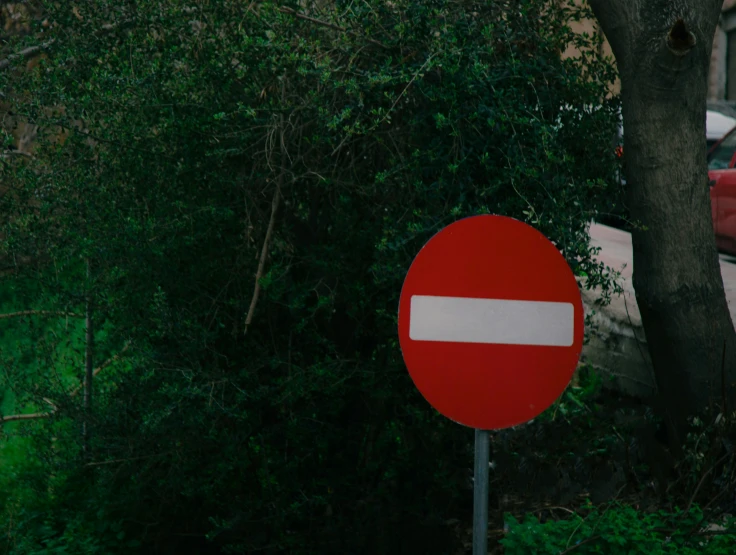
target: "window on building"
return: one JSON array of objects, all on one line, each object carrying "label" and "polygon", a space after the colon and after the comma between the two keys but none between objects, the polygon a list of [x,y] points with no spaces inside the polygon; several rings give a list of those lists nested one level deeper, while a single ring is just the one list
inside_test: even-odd
[{"label": "window on building", "polygon": [[726,99],[730,101],[736,101],[736,30],[730,30],[727,34],[726,87]]}]

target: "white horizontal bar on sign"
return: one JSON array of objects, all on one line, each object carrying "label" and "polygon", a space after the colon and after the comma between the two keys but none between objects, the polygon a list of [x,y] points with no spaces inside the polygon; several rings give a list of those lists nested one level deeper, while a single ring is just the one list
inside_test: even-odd
[{"label": "white horizontal bar on sign", "polygon": [[569,347],[574,343],[574,307],[571,303],[435,296],[413,295],[411,300],[409,337],[413,340],[423,341],[549,346]]}]

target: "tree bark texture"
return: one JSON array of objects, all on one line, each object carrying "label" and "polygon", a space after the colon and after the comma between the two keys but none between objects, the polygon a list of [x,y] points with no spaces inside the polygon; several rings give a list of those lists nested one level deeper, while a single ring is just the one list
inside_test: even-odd
[{"label": "tree bark texture", "polygon": [[726,402],[728,411],[735,408],[736,335],[728,310],[713,229],[707,173],[705,133],[707,82],[712,44],[723,0],[589,0],[616,58],[622,85],[621,93],[625,136],[624,160],[631,217],[643,227],[633,232],[633,282],[658,386],[673,444],[680,445],[688,416]]}]

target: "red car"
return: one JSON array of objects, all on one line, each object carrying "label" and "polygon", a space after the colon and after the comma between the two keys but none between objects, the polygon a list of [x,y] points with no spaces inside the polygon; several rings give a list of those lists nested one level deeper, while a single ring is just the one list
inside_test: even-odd
[{"label": "red car", "polygon": [[[717,245],[720,251],[736,255],[736,129],[735,125],[736,119],[708,109],[706,124],[706,141],[710,150],[708,154],[708,163],[712,216]],[[616,149],[616,156],[623,156],[623,147],[619,145]],[[618,138],[622,140],[622,133],[620,129]]]},{"label": "red car", "polygon": [[736,128],[734,128],[719,142],[711,149],[708,155],[708,162],[712,216],[716,239],[719,250],[736,255]]}]

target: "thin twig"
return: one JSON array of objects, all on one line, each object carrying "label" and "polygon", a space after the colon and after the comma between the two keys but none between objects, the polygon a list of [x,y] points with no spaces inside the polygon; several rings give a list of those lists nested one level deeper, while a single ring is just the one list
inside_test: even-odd
[{"label": "thin twig", "polygon": [[[25,420],[47,418],[53,415],[57,408],[54,402],[46,398],[42,399],[51,406],[53,410],[48,413],[37,413],[12,415],[0,417],[0,423],[21,420]],[[93,376],[95,376],[102,370],[120,358],[130,346],[130,342],[128,342],[119,353],[109,359],[104,363],[93,371]],[[70,393],[69,397],[73,397],[77,395],[83,386],[81,385]]]},{"label": "thin twig", "polygon": [[[28,47],[16,53],[10,55],[0,61],[0,71],[8,68],[15,59],[25,59],[31,57],[41,51],[46,50],[55,42],[55,38],[41,44]],[[110,32],[131,22],[132,21],[125,21],[118,24],[105,24],[94,34],[99,34],[105,32]]]},{"label": "thin twig", "polygon": [[540,508],[533,511],[532,512],[536,513],[540,513],[544,511],[561,510],[573,515],[577,515],[578,513],[568,508],[560,506],[545,506]]},{"label": "thin twig", "polygon": [[59,311],[33,310],[28,310],[24,311],[20,311],[11,313],[0,314],[0,319],[12,318],[15,317],[32,316],[36,315],[41,316],[55,316],[74,317],[79,318],[84,317],[84,315],[75,313]]},{"label": "thin twig", "polygon": [[[328,28],[338,31],[360,36],[359,34],[354,31],[348,29],[326,21],[314,18],[308,15],[302,14],[291,8],[284,7],[280,7],[279,10],[282,13],[288,14],[298,19],[304,20]],[[390,47],[377,40],[367,37],[363,37],[369,42],[384,49],[389,49]]]},{"label": "thin twig", "polygon": [[[558,553],[558,555],[565,555],[584,545],[585,544],[600,538],[601,534],[597,534],[586,539]],[[708,531],[691,534],[697,536],[713,536],[727,534],[732,532],[728,530],[721,531]],[[659,528],[653,530],[660,533],[669,534],[675,533],[678,529]]]},{"label": "thin twig", "polygon": [[600,534],[596,534],[585,539],[570,547],[569,547],[562,551],[557,554],[559,555],[565,555],[586,544],[590,542],[600,538],[601,536]]},{"label": "thin twig", "polygon": [[701,508],[703,515],[700,520],[696,523],[686,535],[689,536],[698,535],[697,531],[703,524],[707,519],[705,515],[706,510],[716,501],[721,498],[724,494],[729,493],[733,484],[732,482],[728,487],[725,487],[720,490],[718,494],[713,497],[708,503]]},{"label": "thin twig", "polygon": [[[129,349],[132,342],[128,341],[121,350],[121,351],[112,357],[107,360],[101,365],[95,369],[92,374],[93,377],[97,376],[100,372],[114,362],[120,359],[125,352]],[[70,391],[69,397],[74,397],[83,389],[83,385],[80,385],[71,392]]]},{"label": "thin twig", "polygon": [[409,88],[414,82],[421,73],[423,69],[427,66],[434,56],[434,54],[430,54],[422,65],[414,74],[409,82],[404,87],[387,112],[381,120],[381,122],[385,121],[390,114],[406,92]]},{"label": "thin twig", "polygon": [[347,32],[348,30],[335,24],[314,18],[308,15],[302,14],[291,8],[284,7],[280,7],[279,10],[282,13],[288,14],[300,19],[314,23],[318,25],[333,29],[339,31],[343,32]]},{"label": "thin twig", "polygon": [[727,453],[717,460],[703,475],[697,485],[681,518],[684,518],[688,514],[691,507],[706,477],[723,461],[731,455],[731,453]]},{"label": "thin twig", "polygon": [[0,70],[8,68],[14,60],[21,58],[28,58],[41,51],[46,49],[54,43],[56,39],[53,39],[42,44],[28,47],[14,54],[10,55],[4,59],[0,60]]},{"label": "thin twig", "polygon": [[733,491],[731,488],[734,486],[734,482],[732,480],[727,487],[723,487],[711,500],[702,507],[701,506],[701,511],[705,511],[714,503],[718,500],[725,494],[729,493]]},{"label": "thin twig", "polygon": [[169,452],[154,454],[150,455],[119,459],[94,462],[87,463],[85,466],[90,467],[125,462],[146,459],[155,457],[169,455],[175,451],[169,451]]},{"label": "thin twig", "polygon": [[130,20],[125,20],[118,23],[110,23],[102,25],[99,30],[94,33],[98,36],[106,33],[111,32],[117,29],[121,29],[135,22],[132,19]]},{"label": "thin twig", "polygon": [[9,421],[27,420],[48,418],[52,416],[53,412],[48,413],[42,413],[20,414],[4,416],[0,417],[0,423],[11,422]]},{"label": "thin twig", "polygon": [[248,329],[252,321],[254,313],[260,293],[261,286],[259,281],[262,279],[269,246],[275,223],[275,217],[279,205],[281,193],[279,185],[277,187],[272,202],[271,216],[269,222],[261,253],[257,270],[255,277],[255,283],[253,296],[249,307],[245,322],[244,335],[247,334]]},{"label": "thin twig", "polygon": [[0,158],[8,158],[18,156],[33,158],[33,154],[26,152],[18,150],[7,150],[0,153]]},{"label": "thin twig", "polygon": [[[601,537],[601,534],[595,534],[585,539],[580,541],[573,546],[569,546],[573,536],[588,517],[582,519],[568,539],[567,545],[565,550],[561,551],[558,555],[564,555],[585,544]],[[629,484],[625,484],[620,487],[611,501],[603,513],[596,522],[591,532],[594,532],[599,524],[616,501],[623,490]]]},{"label": "thin twig", "polygon": [[[270,218],[263,244],[255,277],[254,293],[246,316],[244,327],[244,334],[245,336],[252,321],[260,293],[261,287],[260,282],[262,278],[269,247],[275,224],[275,220],[281,197],[281,189],[283,185],[285,170],[286,149],[284,135],[284,117],[282,111],[280,115],[280,157],[281,169],[278,181],[272,202]],[[285,86],[282,82],[282,104],[285,99]]]}]

